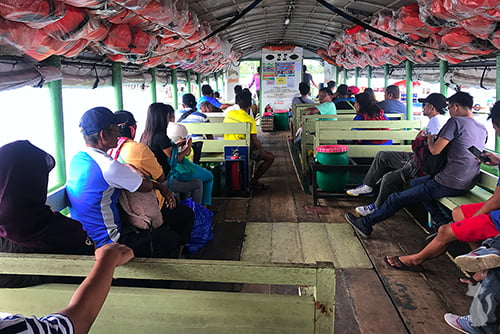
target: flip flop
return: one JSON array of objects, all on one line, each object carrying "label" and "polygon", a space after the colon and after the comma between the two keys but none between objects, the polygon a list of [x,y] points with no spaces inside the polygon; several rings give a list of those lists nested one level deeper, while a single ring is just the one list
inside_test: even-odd
[{"label": "flip flop", "polygon": [[399,258],[399,256],[393,256],[392,259],[394,263],[395,264],[391,264],[389,261],[390,256],[386,256],[385,255],[384,260],[388,266],[394,269],[401,270],[418,272],[422,270],[422,268],[418,266],[409,266],[403,263]]}]

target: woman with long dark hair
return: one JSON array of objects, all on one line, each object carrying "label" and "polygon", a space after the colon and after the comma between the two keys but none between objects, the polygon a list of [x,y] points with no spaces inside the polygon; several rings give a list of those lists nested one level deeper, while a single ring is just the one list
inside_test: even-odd
[{"label": "woman with long dark hair", "polygon": [[[179,180],[175,178],[169,178],[170,169],[169,159],[172,157],[172,143],[166,132],[169,121],[174,117],[174,109],[170,105],[162,103],[153,103],[148,107],[145,128],[140,139],[140,142],[150,147],[159,163],[162,167],[166,177],[165,183],[172,192],[191,193],[194,201],[202,205],[203,193],[203,181],[199,179],[195,178],[188,180]],[[184,158],[184,153],[180,153],[179,157]]]},{"label": "woman with long dark hair", "polygon": [[[384,115],[384,111],[378,106],[373,98],[368,94],[368,93],[365,92],[355,95],[355,101],[354,106],[356,110],[356,115],[354,119],[355,121],[360,120],[390,120]],[[392,145],[392,140],[365,140],[360,143],[363,144],[388,145]]]}]

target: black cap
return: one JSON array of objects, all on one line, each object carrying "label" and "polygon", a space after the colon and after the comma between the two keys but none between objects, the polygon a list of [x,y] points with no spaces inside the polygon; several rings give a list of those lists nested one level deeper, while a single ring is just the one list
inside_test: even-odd
[{"label": "black cap", "polygon": [[121,111],[116,111],[114,114],[126,119],[126,120],[123,124],[123,125],[128,127],[136,124],[136,121],[132,113],[128,111],[124,110],[119,110]]},{"label": "black cap", "polygon": [[439,93],[433,93],[424,98],[419,98],[418,101],[422,103],[428,103],[434,106],[439,113],[444,114],[446,110],[447,105],[445,96]]}]

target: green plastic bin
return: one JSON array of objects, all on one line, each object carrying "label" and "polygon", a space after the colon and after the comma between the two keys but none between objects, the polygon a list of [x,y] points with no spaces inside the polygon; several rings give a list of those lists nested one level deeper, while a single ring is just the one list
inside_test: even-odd
[{"label": "green plastic bin", "polygon": [[275,130],[279,131],[282,130],[288,130],[289,126],[289,115],[288,110],[275,110],[274,113],[274,124]]},{"label": "green plastic bin", "polygon": [[[322,145],[315,148],[317,153],[316,158],[317,162],[322,165],[349,165],[348,151],[348,147],[344,145]],[[317,177],[317,185],[321,190],[329,192],[343,192],[349,180],[349,171],[341,172],[326,172],[318,171],[316,175]]]}]

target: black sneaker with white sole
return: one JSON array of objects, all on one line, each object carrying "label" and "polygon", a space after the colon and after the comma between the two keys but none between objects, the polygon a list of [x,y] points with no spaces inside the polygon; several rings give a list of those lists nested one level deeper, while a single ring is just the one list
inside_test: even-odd
[{"label": "black sneaker with white sole", "polygon": [[348,212],[344,216],[347,222],[358,232],[363,236],[367,238],[370,237],[371,234],[373,230],[372,226],[366,225],[364,222],[362,217],[358,217],[353,214]]}]

